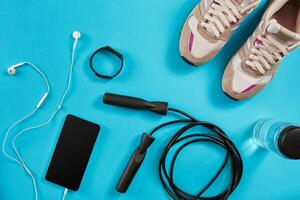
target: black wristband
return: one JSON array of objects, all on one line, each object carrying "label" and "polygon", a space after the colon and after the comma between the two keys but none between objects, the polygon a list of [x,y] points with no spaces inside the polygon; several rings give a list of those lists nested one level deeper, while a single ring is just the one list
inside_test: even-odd
[{"label": "black wristband", "polygon": [[[111,79],[117,76],[122,71],[124,62],[123,55],[116,50],[109,46],[104,46],[106,47],[102,47],[96,50],[92,55],[89,62],[90,62],[90,67],[91,69],[97,77],[107,79]],[[113,54],[119,58],[121,62],[121,64],[119,68],[116,72],[115,74],[111,75],[105,75],[97,72],[95,68],[94,67],[93,62],[95,55],[105,51],[107,51]]]}]

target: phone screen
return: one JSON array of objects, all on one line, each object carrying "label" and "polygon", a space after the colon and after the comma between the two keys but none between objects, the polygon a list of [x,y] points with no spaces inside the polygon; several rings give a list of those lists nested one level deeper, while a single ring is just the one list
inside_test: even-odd
[{"label": "phone screen", "polygon": [[96,124],[90,122],[79,118],[72,115],[67,115],[63,128],[58,141],[53,155],[46,175],[46,180],[72,190],[77,191],[79,188],[86,168],[94,146],[99,132],[100,130],[100,126]]}]

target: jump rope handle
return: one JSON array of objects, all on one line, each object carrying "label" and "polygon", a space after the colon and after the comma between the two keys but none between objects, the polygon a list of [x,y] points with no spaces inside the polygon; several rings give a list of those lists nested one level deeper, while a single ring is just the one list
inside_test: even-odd
[{"label": "jump rope handle", "polygon": [[126,192],[135,176],[143,162],[146,156],[147,150],[155,140],[153,137],[145,133],[144,133],[140,144],[139,146],[132,155],[126,167],[123,172],[119,181],[116,187],[116,190],[121,193],[125,193]]},{"label": "jump rope handle", "polygon": [[103,98],[103,102],[106,104],[123,107],[135,109],[146,110],[148,110],[161,115],[167,115],[168,109],[168,103],[166,102],[155,101],[151,102],[145,100],[140,98],[126,96],[115,94],[109,93],[105,93]]},{"label": "jump rope handle", "polygon": [[[151,135],[144,133],[141,140],[140,144],[133,153],[126,167],[123,172],[119,181],[116,187],[116,190],[121,193],[125,193],[126,192],[135,176],[143,162],[146,156],[148,149],[155,140]],[[168,103],[158,101],[150,102],[140,98],[132,97],[109,93],[105,93],[102,101],[106,104],[128,108],[144,110],[148,110],[161,115],[166,115],[168,111]]]}]

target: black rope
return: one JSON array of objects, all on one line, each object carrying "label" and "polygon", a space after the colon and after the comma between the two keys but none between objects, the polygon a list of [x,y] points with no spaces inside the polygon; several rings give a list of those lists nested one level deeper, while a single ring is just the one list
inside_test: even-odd
[{"label": "black rope", "polygon": [[[154,134],[159,130],[165,127],[176,124],[184,124],[174,135],[167,144],[164,149],[159,162],[159,176],[162,184],[165,189],[174,200],[227,200],[229,196],[235,189],[241,180],[243,169],[242,159],[236,147],[223,130],[212,123],[200,121],[188,114],[180,110],[172,108],[168,110],[187,117],[187,119],[177,120],[167,122],[158,126],[151,131],[150,135]],[[213,143],[227,151],[222,164],[214,176],[197,194],[190,194],[178,186],[174,182],[174,169],[178,156],[183,149],[192,144],[202,142],[206,142]],[[230,163],[231,169],[231,179],[229,184],[224,191],[214,196],[204,197],[203,195],[212,185],[216,181],[223,171],[228,163]],[[201,133],[196,133],[185,135],[187,131],[196,127],[204,127],[213,132],[209,134]],[[166,159],[171,149],[177,144],[180,145],[172,157],[168,172],[166,164]]]}]

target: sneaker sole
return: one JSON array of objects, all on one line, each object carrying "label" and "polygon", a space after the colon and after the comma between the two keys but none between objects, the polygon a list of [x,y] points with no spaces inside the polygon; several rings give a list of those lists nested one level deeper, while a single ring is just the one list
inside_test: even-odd
[{"label": "sneaker sole", "polygon": [[223,91],[224,94],[229,98],[234,101],[239,101],[239,100],[232,97],[230,95]]},{"label": "sneaker sole", "polygon": [[183,56],[180,57],[188,64],[194,66],[192,67],[196,67],[199,65],[196,65]]}]

